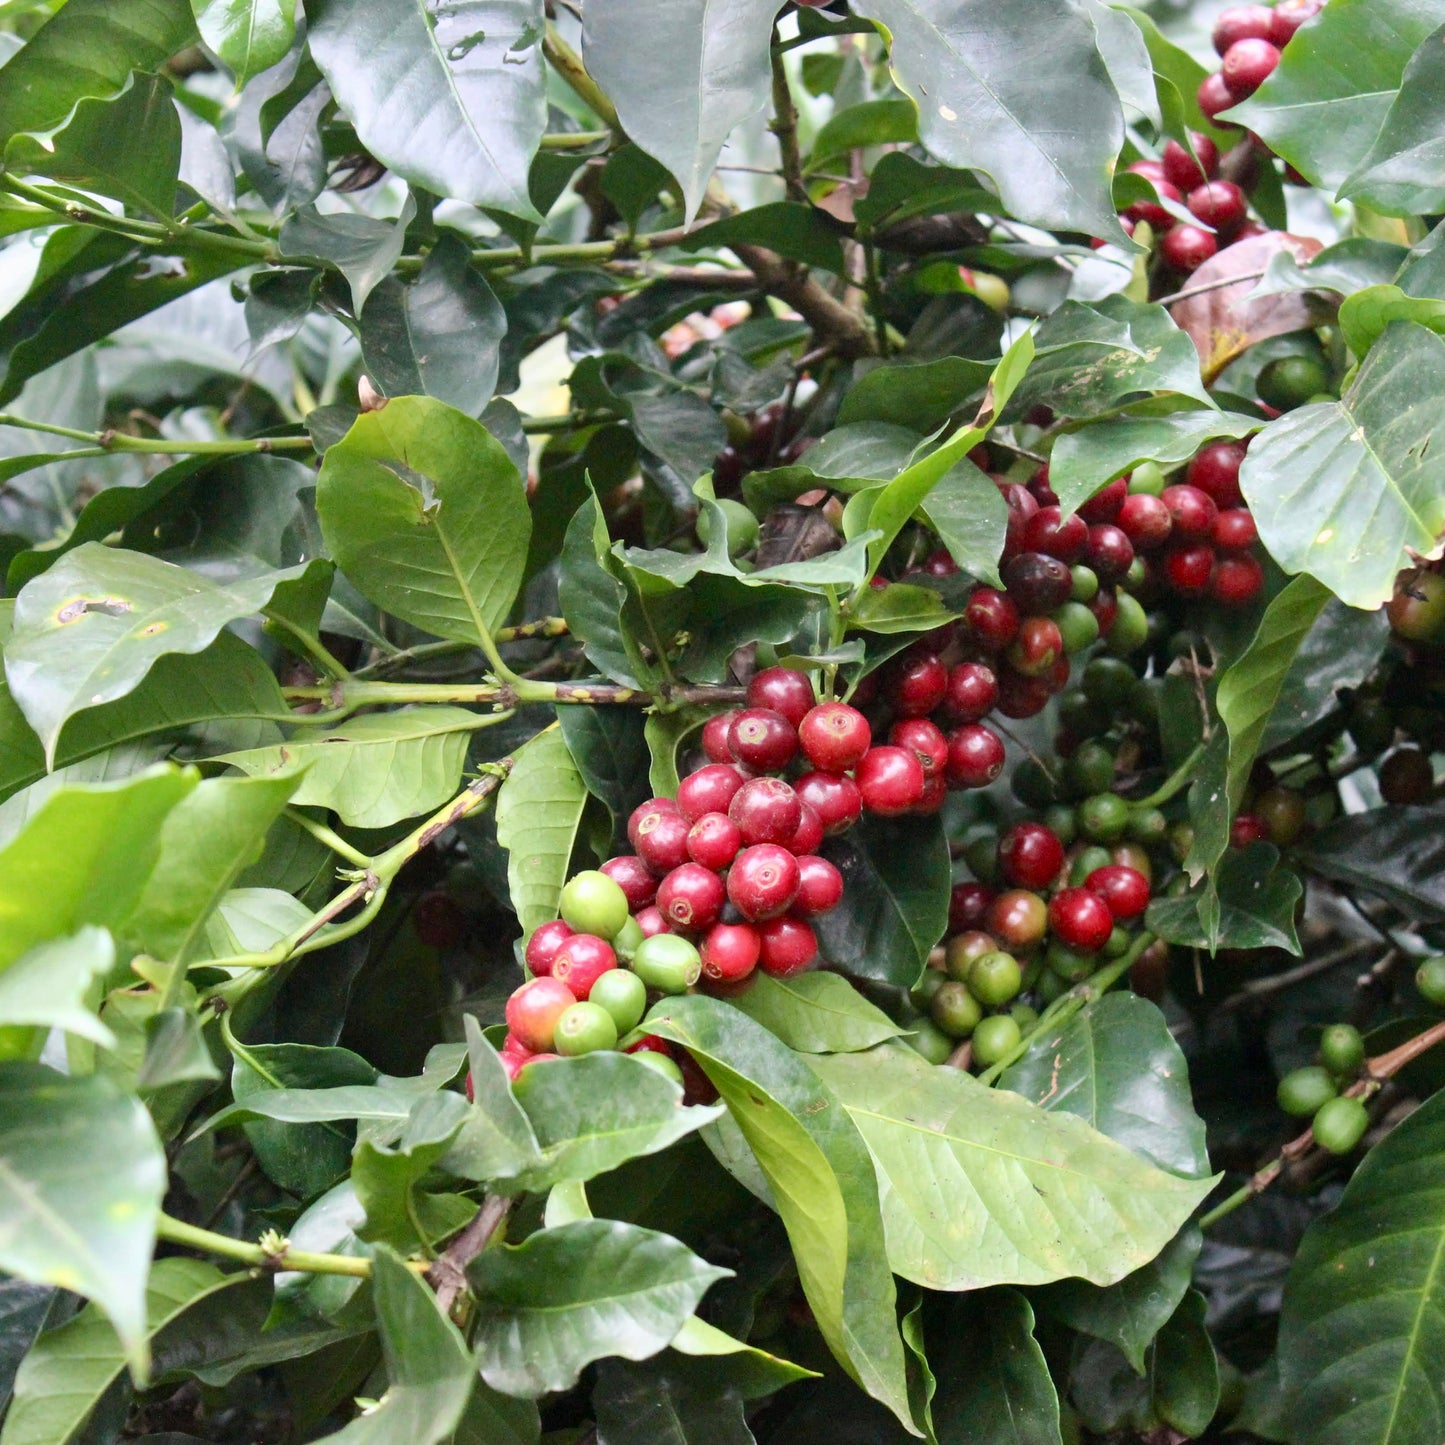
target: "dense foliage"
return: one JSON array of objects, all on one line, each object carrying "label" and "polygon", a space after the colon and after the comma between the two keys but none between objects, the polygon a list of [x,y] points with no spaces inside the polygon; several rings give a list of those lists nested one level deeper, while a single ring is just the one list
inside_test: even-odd
[{"label": "dense foliage", "polygon": [[1436,1445],[1445,1435],[1445,1022],[1445,833],[1435,769],[1445,745],[1445,45],[1445,0],[1283,0],[1276,6],[1075,0],[235,0],[14,0],[0,11],[0,609],[0,1445],[333,1441],[417,1445],[1175,1442],[1220,1433],[1293,1445]]}]

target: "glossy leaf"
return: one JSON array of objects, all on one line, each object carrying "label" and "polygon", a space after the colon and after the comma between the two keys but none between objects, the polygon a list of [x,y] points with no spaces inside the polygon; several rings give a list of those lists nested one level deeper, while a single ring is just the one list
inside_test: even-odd
[{"label": "glossy leaf", "polygon": [[508,853],[508,883],[512,904],[525,933],[556,916],[562,887],[569,874],[569,863],[588,794],[560,732],[548,730],[517,751],[514,768],[500,790],[496,811],[498,842]]},{"label": "glossy leaf", "polygon": [[753,1445],[754,1438],[745,1421],[743,1399],[734,1391],[718,1390],[690,1381],[684,1373],[667,1369],[666,1356],[654,1363],[634,1367],[611,1361],[601,1367],[592,1399],[597,1418],[597,1445]]},{"label": "glossy leaf", "polygon": [[1056,1031],[1042,1036],[1023,1057],[1005,1071],[999,1084],[1048,1110],[1075,1114],[1097,1130],[1160,1168],[1187,1178],[1199,1178],[1210,1172],[1203,1123],[1194,1110],[1185,1060],[1157,1006],[1130,993],[1109,994],[1078,1012]]},{"label": "glossy leaf", "polygon": [[1206,1432],[1219,1407],[1220,1379],[1215,1350],[1206,1326],[1206,1300],[1200,1292],[1190,1289],[1155,1341],[1150,1362],[1151,1402],[1155,1413],[1165,1422],[1190,1438]]},{"label": "glossy leaf", "polygon": [[941,939],[946,928],[951,877],[947,840],[936,818],[896,820],[869,817],[840,837],[826,841],[822,852],[844,875],[844,897],[839,906],[816,921],[822,957],[844,972],[910,988],[917,979],[933,946]]},{"label": "glossy leaf", "polygon": [[1241,488],[1255,515],[1262,542],[1286,571],[1310,573],[1349,605],[1373,609],[1391,597],[1395,573],[1408,564],[1410,552],[1438,556],[1445,514],[1445,466],[1428,448],[1429,439],[1445,417],[1438,399],[1445,387],[1445,341],[1412,322],[1391,322],[1340,401],[1301,407],[1267,429],[1249,451],[1241,472]]},{"label": "glossy leaf", "polygon": [[13,631],[5,649],[6,678],[13,697],[45,746],[47,761],[53,766],[61,728],[78,712],[127,696],[164,654],[203,652],[229,622],[257,613],[273,601],[279,587],[305,577],[307,565],[222,584],[157,558],[87,542],[23,588],[16,602]]},{"label": "glossy leaf", "polygon": [[476,1209],[468,1201],[428,1194],[418,1186],[448,1151],[469,1108],[458,1093],[443,1091],[417,1098],[397,1139],[391,1145],[364,1138],[359,1140],[353,1157],[351,1183],[366,1216],[356,1233],[367,1242],[382,1242],[405,1252],[433,1251],[445,1237],[469,1221]]},{"label": "glossy leaf", "polygon": [[1416,322],[1437,334],[1445,333],[1445,304],[1438,300],[1407,295],[1396,285],[1379,285],[1365,288],[1346,299],[1340,310],[1341,329],[1347,343],[1357,358],[1363,359],[1392,320]]},{"label": "glossy leaf", "polygon": [[627,687],[642,687],[654,674],[623,619],[630,595],[620,562],[613,556],[605,520],[595,495],[589,495],[569,522],[562,550],[559,583],[559,602],[572,634],[581,641],[586,658],[603,674]]},{"label": "glossy leaf", "polygon": [[649,1013],[644,1027],[687,1048],[715,1084],[767,1181],[775,1208],[786,1227],[804,1292],[823,1336],[838,1362],[913,1433],[901,1345],[893,1315],[894,1286],[883,1251],[883,1233],[872,1166],[861,1136],[835,1097],[800,1058],[759,1025],[719,1001],[692,997],[664,1002]]},{"label": "glossy leaf", "polygon": [[[1213,1186],[1211,1181],[1188,1181],[1166,1174],[1069,1114],[1046,1111],[1012,1093],[984,1088],[963,1071],[933,1067],[910,1050],[887,1046],[865,1053],[811,1059],[867,1141],[875,1163],[892,1270],[931,1289],[966,1290],[998,1283],[1038,1284],[1075,1274],[1098,1284],[1110,1284],[1152,1258]],[[938,1200],[950,1201],[941,1216]]]},{"label": "glossy leaf", "polygon": [[649,762],[644,719],[637,709],[622,707],[559,707],[557,716],[569,752],[590,794],[604,802],[612,816],[614,852],[628,852],[625,827],[632,810],[651,795],[647,780]]},{"label": "glossy leaf", "polygon": [[1212,953],[1220,949],[1283,948],[1297,954],[1301,951],[1295,928],[1295,909],[1304,887],[1290,868],[1279,866],[1278,850],[1268,843],[1254,843],[1244,850],[1230,849],[1220,860],[1214,880],[1201,883],[1179,897],[1155,899],[1146,915],[1149,928],[1161,937],[1180,946],[1206,948]]},{"label": "glossy leaf", "polygon": [[0,1268],[28,1281],[57,1285],[93,1299],[105,1313],[122,1341],[124,1358],[143,1372],[145,1361],[146,1286],[158,1209],[166,1186],[166,1163],[155,1129],[143,1105],[104,1076],[70,1077],[32,1063],[0,1063],[0,1155],[6,1163],[0,1174]]},{"label": "glossy leaf", "polygon": [[1445,1419],[1445,1390],[1432,1363],[1441,1350],[1442,1279],[1439,1265],[1445,1250],[1445,1198],[1439,1165],[1445,1154],[1445,1095],[1435,1094],[1368,1152],[1335,1208],[1315,1221],[1305,1233],[1286,1282],[1280,1328],[1279,1369],[1291,1439],[1322,1445],[1402,1445],[1438,1434]]},{"label": "glossy leaf", "polygon": [[115,1039],[87,1001],[91,983],[115,965],[115,945],[107,930],[87,925],[70,937],[58,938],[32,948],[0,972],[0,1028],[24,1028],[59,1029],[105,1047],[114,1047]]},{"label": "glossy leaf", "polygon": [[435,0],[308,0],[309,47],[332,91],[368,152],[408,181],[438,195],[500,210],[527,220],[540,220],[528,194],[527,171],[547,120],[541,42],[544,16],[536,0],[469,0],[444,6]]},{"label": "glossy leaf", "polygon": [[[713,7],[704,0],[681,0],[662,9],[640,9],[624,0],[600,0],[584,15],[583,54],[587,67],[614,105],[627,136],[669,170],[680,184],[687,218],[698,210],[709,177],[731,130],[762,108],[770,90],[769,50],[776,7],[772,0],[752,0],[725,7]],[[659,54],[669,57],[666,67],[649,63]]]},{"label": "glossy leaf", "polygon": [[198,28],[204,41],[233,72],[238,86],[282,60],[290,47],[294,32],[294,9],[282,0],[192,0]]},{"label": "glossy leaf", "polygon": [[789,978],[777,978],[757,973],[748,989],[730,999],[732,1005],[765,1027],[790,1048],[805,1053],[851,1052],[868,1048],[905,1032],[839,975],[816,970]]},{"label": "glossy leaf", "polygon": [[540,1162],[540,1147],[530,1120],[517,1100],[499,1056],[487,1040],[474,1016],[468,1014],[464,1018],[473,1102],[442,1165],[448,1171],[467,1179],[482,1180],[515,1177]]},{"label": "glossy leaf", "polygon": [[460,707],[423,706],[357,717],[334,728],[305,730],[292,740],[269,747],[222,755],[218,759],[258,779],[290,780],[297,805],[318,805],[334,810],[343,821],[357,827],[380,828],[437,809],[458,790],[471,732],[485,719]]},{"label": "glossy leaf", "polygon": [[404,249],[406,230],[416,208],[409,195],[399,218],[393,221],[350,212],[322,213],[313,205],[304,205],[282,225],[277,243],[283,258],[336,267],[348,283],[354,314],[360,315],[372,291],[388,276]]},{"label": "glossy leaf", "polygon": [[0,1409],[9,1408],[15,1376],[21,1361],[52,1316],[61,1297],[57,1289],[8,1278],[0,1281]]},{"label": "glossy leaf", "polygon": [[[987,171],[1011,214],[1031,223],[1117,239],[1120,233],[1109,194],[1110,170],[1123,138],[1123,114],[1086,14],[1061,0],[1018,0],[1004,8],[978,0],[947,4],[939,0],[869,0],[857,11],[885,27],[890,40],[890,65],[898,85],[919,108],[919,133],[926,148],[945,165]],[[1046,66],[1052,83],[1043,89],[1036,83],[1041,66]]]},{"label": "glossy leaf", "polygon": [[422,397],[402,397],[379,410],[361,415],[343,440],[327,450],[317,484],[317,510],[326,539],[339,566],[363,594],[385,610],[441,637],[478,644],[505,620],[523,576],[530,525],[523,481],[502,446],[477,422],[442,402]]},{"label": "glossy leaf", "polygon": [[542,1230],[518,1246],[500,1245],[483,1252],[468,1268],[468,1277],[477,1300],[475,1337],[481,1378],[503,1394],[532,1395],[570,1387],[585,1364],[607,1356],[644,1360],[666,1346],[713,1282],[731,1273],[707,1264],[680,1242],[666,1235],[619,1222],[589,1219]]},{"label": "glossy leaf", "polygon": [[991,479],[965,458],[957,463],[933,487],[922,509],[924,516],[960,569],[981,581],[994,585],[999,585],[998,562],[1003,550],[1007,527],[1007,504]]},{"label": "glossy leaf", "polygon": [[1324,826],[1301,845],[1297,856],[1305,869],[1387,900],[1411,919],[1430,922],[1445,921],[1445,814],[1431,807],[1382,807],[1342,817]]}]

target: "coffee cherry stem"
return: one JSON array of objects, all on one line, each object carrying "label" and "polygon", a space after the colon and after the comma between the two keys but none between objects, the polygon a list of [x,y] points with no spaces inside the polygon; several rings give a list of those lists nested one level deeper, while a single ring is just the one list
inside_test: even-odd
[{"label": "coffee cherry stem", "polygon": [[1155,792],[1142,799],[1130,801],[1130,806],[1135,809],[1157,808],[1181,792],[1193,779],[1194,772],[1205,750],[1206,744],[1202,741],[1196,745],[1175,770]]}]

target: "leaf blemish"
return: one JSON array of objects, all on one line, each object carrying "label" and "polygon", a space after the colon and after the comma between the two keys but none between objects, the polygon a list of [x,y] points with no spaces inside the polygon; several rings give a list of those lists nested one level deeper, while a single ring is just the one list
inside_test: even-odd
[{"label": "leaf blemish", "polygon": [[89,612],[99,612],[111,616],[121,616],[132,610],[132,603],[121,599],[107,598],[98,599],[78,598],[65,604],[55,615],[55,620],[63,626],[78,620]]}]

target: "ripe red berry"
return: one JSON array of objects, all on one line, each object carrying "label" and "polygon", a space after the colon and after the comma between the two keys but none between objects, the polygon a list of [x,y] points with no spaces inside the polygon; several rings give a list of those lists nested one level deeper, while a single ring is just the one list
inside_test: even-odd
[{"label": "ripe red berry", "polygon": [[1066,563],[1072,563],[1081,557],[1088,541],[1088,527],[1084,519],[1075,513],[1064,519],[1060,506],[1050,505],[1042,507],[1029,521],[1025,529],[1024,544],[1028,550],[1043,553]]},{"label": "ripe red berry", "polygon": [[1004,878],[1019,887],[1040,891],[1052,884],[1063,868],[1065,859],[1064,846],[1058,835],[1045,825],[1034,822],[1022,822],[1011,827],[1001,837],[998,846],[998,863]]},{"label": "ripe red berry", "polygon": [[881,816],[895,816],[910,810],[921,798],[925,781],[922,767],[915,754],[902,748],[885,745],[871,748],[858,765],[855,775],[864,808]]},{"label": "ripe red berry", "polygon": [[666,920],[658,908],[654,905],[650,905],[638,911],[635,917],[636,921],[644,937],[650,937],[670,931]]},{"label": "ripe red berry", "polygon": [[760,940],[758,931],[749,924],[717,923],[709,930],[700,947],[702,975],[715,982],[735,982],[750,975],[758,964],[760,953]]},{"label": "ripe red berry", "polygon": [[783,780],[772,778],[760,778],[747,781],[734,797],[729,809],[729,815],[739,828],[745,845],[765,843],[786,845],[796,833],[802,818],[802,803],[795,791]]},{"label": "ripe red berry", "polygon": [[709,870],[720,871],[728,866],[742,846],[741,831],[725,812],[706,813],[694,823],[688,834],[687,844],[691,860]]},{"label": "ripe red berry", "polygon": [[1238,507],[1218,511],[1210,537],[1217,548],[1226,552],[1247,550],[1258,538],[1257,526],[1248,508]]},{"label": "ripe red berry", "polygon": [[750,708],[768,709],[782,715],[795,729],[816,703],[813,686],[807,674],[790,668],[772,667],[756,673],[748,684],[747,701]]},{"label": "ripe red berry", "polygon": [[1051,672],[1057,660],[1064,652],[1063,638],[1058,625],[1049,617],[1027,617],[1022,623],[1018,637],[1008,652],[1008,662],[1021,674],[1031,677],[1045,676]]},{"label": "ripe red berry", "polygon": [[[1145,221],[1158,232],[1166,231],[1175,224],[1175,217],[1157,200],[1140,200],[1130,204],[1122,214],[1135,222]],[[1179,203],[1183,200],[1178,188],[1162,176],[1162,166],[1160,178],[1152,181],[1159,199]]]},{"label": "ripe red berry", "polygon": [[985,884],[969,881],[956,883],[951,891],[948,926],[950,934],[959,934],[980,929],[985,920],[988,909],[994,898],[994,891]]},{"label": "ripe red berry", "polygon": [[707,764],[681,780],[677,794],[677,808],[689,825],[709,813],[726,812],[734,796],[745,780],[743,774],[733,764]]},{"label": "ripe red berry", "polygon": [[549,975],[556,955],[566,941],[573,936],[571,928],[560,918],[540,925],[534,932],[526,945],[525,958],[527,966],[535,976]]},{"label": "ripe red berry", "polygon": [[620,886],[627,899],[629,909],[634,912],[652,902],[656,894],[657,879],[640,856],[624,853],[602,863],[600,870]]},{"label": "ripe red berry", "polygon": [[1177,270],[1188,273],[1195,270],[1216,253],[1218,246],[1217,238],[1209,232],[1193,225],[1177,225],[1162,238],[1160,244],[1160,254],[1166,262]]},{"label": "ripe red berry", "polygon": [[796,858],[784,848],[775,845],[763,844],[747,848],[738,855],[728,873],[727,896],[747,920],[758,921],[778,916],[790,907],[800,887],[800,872]]},{"label": "ripe red berry", "polygon": [[1172,525],[1171,535],[1176,539],[1191,540],[1207,538],[1211,533],[1218,510],[1217,506],[1207,493],[1191,485],[1181,484],[1166,487],[1159,497],[1170,513]]},{"label": "ripe red berry", "polygon": [[1027,677],[1010,666],[1004,669],[999,676],[1000,690],[998,710],[1003,716],[1017,720],[1035,716],[1045,708],[1053,694],[1050,679]]},{"label": "ripe red berry", "polygon": [[1134,546],[1127,533],[1119,526],[1109,523],[1101,523],[1090,526],[1088,534],[1088,548],[1085,555],[1086,564],[1095,573],[1101,585],[1109,586],[1121,581],[1127,574],[1135,556]]},{"label": "ripe red berry", "polygon": [[644,863],[655,874],[662,875],[688,861],[687,840],[689,824],[673,806],[671,811],[653,810],[646,815],[638,826],[633,844]]},{"label": "ripe red berry", "polygon": [[578,1000],[565,984],[553,977],[540,977],[523,984],[509,997],[505,1009],[505,1018],[509,1030],[521,1046],[534,1053],[552,1049],[556,1020]]},{"label": "ripe red berry", "polygon": [[821,820],[816,810],[802,802],[802,816],[798,829],[784,846],[796,856],[813,854],[823,841],[824,832]]},{"label": "ripe red berry", "polygon": [[1039,504],[1025,486],[1011,483],[1001,483],[1000,489],[1008,509],[1005,544],[1003,551],[1004,556],[1011,556],[1022,550],[1024,532],[1030,518],[1037,512]]},{"label": "ripe red berry", "polygon": [[678,813],[677,804],[671,799],[654,797],[640,804],[630,815],[627,827],[627,837],[635,848],[638,835],[649,818],[658,815]]},{"label": "ripe red berry", "polygon": [[1199,132],[1191,132],[1190,137],[1194,151],[1193,155],[1177,141],[1171,139],[1166,143],[1162,156],[1162,162],[1167,180],[1186,194],[1214,176],[1219,165],[1219,151],[1211,138]]},{"label": "ripe red berry", "polygon": [[844,703],[828,702],[812,708],[799,726],[798,733],[804,752],[814,768],[824,772],[841,773],[853,769],[866,753],[871,743],[871,728],[862,713]]},{"label": "ripe red berry", "polygon": [[1215,562],[1213,549],[1206,543],[1183,546],[1169,551],[1162,562],[1164,575],[1172,589],[1184,597],[1202,596],[1208,589]]},{"label": "ripe red berry", "polygon": [[1128,173],[1140,175],[1152,183],[1157,183],[1167,178],[1161,161],[1150,158],[1142,158],[1129,164],[1126,168]]},{"label": "ripe red berry", "polygon": [[1233,821],[1230,832],[1230,846],[1241,850],[1254,842],[1269,841],[1270,835],[1268,827],[1264,820],[1254,814],[1240,813]]},{"label": "ripe red berry", "polygon": [[1198,185],[1187,194],[1186,203],[1191,213],[1205,224],[1214,227],[1218,232],[1229,233],[1245,220],[1247,210],[1247,200],[1242,189],[1234,183],[1226,180],[1215,180]]},{"label": "ripe red berry", "polygon": [[1117,865],[1109,865],[1094,870],[1086,877],[1084,886],[1104,900],[1115,920],[1128,921],[1143,915],[1150,899],[1150,883],[1144,875],[1132,867]]},{"label": "ripe red berry", "polygon": [[1119,607],[1117,594],[1112,588],[1102,588],[1087,605],[1097,620],[1101,637],[1107,637],[1118,615]]},{"label": "ripe red berry", "polygon": [[822,825],[825,836],[832,836],[845,830],[858,820],[862,807],[862,801],[856,783],[847,775],[813,771],[798,779],[794,786],[797,795],[801,801],[816,812]]},{"label": "ripe red berry", "polygon": [[1065,888],[1053,897],[1048,908],[1048,922],[1052,933],[1067,946],[1087,952],[1095,952],[1105,945],[1113,931],[1114,919],[1108,904],[1099,895],[1084,888]]},{"label": "ripe red berry", "polygon": [[731,763],[733,759],[729,739],[732,723],[736,715],[736,710],[715,715],[707,720],[702,731],[702,747],[705,755],[712,763]]},{"label": "ripe red berry", "polygon": [[1244,443],[1236,441],[1216,441],[1206,445],[1194,456],[1186,470],[1185,480],[1211,497],[1219,508],[1233,508],[1243,505],[1243,498],[1239,488],[1239,475],[1246,448]]},{"label": "ripe red berry", "polygon": [[1147,552],[1162,546],[1169,536],[1173,525],[1169,510],[1161,498],[1144,493],[1136,493],[1127,497],[1118,514],[1117,524],[1137,551]]},{"label": "ripe red berry", "polygon": [[1225,86],[1236,101],[1242,101],[1252,95],[1276,68],[1280,58],[1280,51],[1264,38],[1245,38],[1236,41],[1223,56],[1220,73]]},{"label": "ripe red berry", "polygon": [[1032,947],[1042,939],[1046,930],[1048,917],[1045,903],[1037,893],[1023,889],[1012,889],[998,895],[990,906],[987,919],[987,931],[1007,950],[1014,952]]},{"label": "ripe red berry", "polygon": [[1303,25],[1323,8],[1324,0],[1284,0],[1271,11],[1272,28],[1268,38],[1277,48],[1283,49]]},{"label": "ripe red berry", "polygon": [[844,885],[841,873],[830,861],[815,855],[804,855],[797,858],[799,885],[792,907],[794,912],[805,917],[818,916],[831,910],[841,901]]},{"label": "ripe red berry", "polygon": [[885,683],[885,697],[897,714],[903,717],[924,717],[933,711],[943,699],[948,684],[948,671],[938,656],[930,655],[904,659],[889,668]]},{"label": "ripe red berry", "polygon": [[992,667],[980,662],[963,662],[950,669],[945,705],[949,717],[960,722],[978,721],[992,711],[998,700],[998,678]]},{"label": "ripe red berry", "polygon": [[946,773],[948,786],[959,789],[972,789],[985,787],[996,781],[1003,771],[1006,759],[1004,744],[996,733],[982,723],[969,723],[952,730],[948,735],[948,759]]},{"label": "ripe red berry", "polygon": [[1024,552],[1007,560],[1001,568],[1001,575],[1009,595],[1024,617],[1048,615],[1068,600],[1072,590],[1072,576],[1067,565],[1055,558],[1036,552]]},{"label": "ripe red berry", "polygon": [[596,979],[604,973],[616,967],[616,955],[611,945],[601,938],[588,934],[577,934],[565,941],[553,959],[551,976],[567,986],[577,1000],[587,1000]]},{"label": "ripe red berry", "polygon": [[796,755],[799,743],[797,730],[784,716],[769,709],[749,708],[737,714],[731,726],[729,741],[734,757],[741,763],[764,772],[781,771]]},{"label": "ripe red berry", "polygon": [[1197,101],[1201,110],[1208,119],[1217,126],[1225,127],[1233,123],[1217,119],[1220,113],[1230,108],[1237,102],[1227,86],[1221,73],[1216,71],[1206,75],[1197,90]]},{"label": "ripe red berry", "polygon": [[816,962],[818,955],[816,935],[808,923],[796,917],[781,917],[762,924],[758,930],[761,946],[760,964],[764,971],[774,977],[788,977],[804,971]]},{"label": "ripe red berry", "polygon": [[1216,18],[1211,37],[1215,52],[1222,57],[1239,40],[1251,38],[1270,39],[1274,28],[1274,13],[1269,7],[1258,4],[1227,7]]},{"label": "ripe red berry", "polygon": [[890,730],[889,738],[890,744],[913,751],[924,770],[925,780],[942,775],[946,766],[948,751],[947,739],[937,725],[925,718],[910,718],[897,721]]},{"label": "ripe red berry", "polygon": [[974,589],[965,608],[963,621],[972,639],[982,648],[991,652],[998,652],[1007,647],[1016,637],[1020,623],[1020,615],[1016,605],[1006,594],[990,587],[981,586]]},{"label": "ripe red berry", "polygon": [[659,886],[656,905],[672,927],[689,931],[700,931],[712,926],[721,913],[725,899],[724,885],[717,873],[695,862],[688,862],[673,870],[664,878]]},{"label": "ripe red berry", "polygon": [[1078,514],[1089,525],[1110,523],[1114,522],[1128,492],[1127,478],[1121,477],[1110,482],[1080,506]]},{"label": "ripe red berry", "polygon": [[1264,571],[1258,560],[1251,555],[1235,555],[1220,558],[1210,578],[1210,593],[1220,603],[1230,606],[1244,606],[1258,596],[1264,585]]}]

